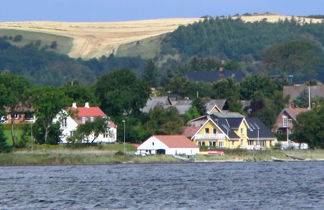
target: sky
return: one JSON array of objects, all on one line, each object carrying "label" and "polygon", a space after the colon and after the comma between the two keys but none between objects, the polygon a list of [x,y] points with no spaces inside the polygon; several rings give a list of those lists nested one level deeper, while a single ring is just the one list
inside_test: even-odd
[{"label": "sky", "polygon": [[268,12],[287,15],[304,16],[318,14],[324,15],[324,0],[2,0],[0,8],[0,21],[29,21],[34,20],[84,22],[111,21],[139,20],[148,19],[186,17],[200,17],[206,15],[215,16],[240,14],[249,13],[261,13]]}]

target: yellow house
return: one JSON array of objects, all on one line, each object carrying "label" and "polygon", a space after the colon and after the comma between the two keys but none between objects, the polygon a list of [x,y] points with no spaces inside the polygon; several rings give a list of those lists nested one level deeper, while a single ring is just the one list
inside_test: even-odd
[{"label": "yellow house", "polygon": [[[242,115],[238,113],[222,112],[215,112],[215,113],[195,119],[189,123],[192,125],[197,127],[200,123],[200,127],[197,131],[191,138],[197,145],[212,148],[217,148],[215,147],[232,149],[239,148],[247,149],[262,148],[269,148],[275,144],[276,140],[275,136],[266,127],[261,121],[255,118],[247,119]],[[204,123],[202,124],[202,120]]]}]

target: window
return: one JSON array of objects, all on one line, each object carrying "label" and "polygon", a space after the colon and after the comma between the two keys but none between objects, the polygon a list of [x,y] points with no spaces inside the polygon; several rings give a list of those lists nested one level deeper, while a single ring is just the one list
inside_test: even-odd
[{"label": "window", "polygon": [[205,146],[205,142],[202,142],[202,146]]},{"label": "window", "polygon": [[94,122],[94,117],[90,117],[90,122]]},{"label": "window", "polygon": [[217,133],[217,129],[215,128],[213,128],[213,134],[216,134]]},{"label": "window", "polygon": [[205,128],[205,133],[208,134],[209,134],[209,128]]},{"label": "window", "polygon": [[106,130],[104,134],[103,135],[104,138],[108,138],[109,136],[109,130]]},{"label": "window", "polygon": [[70,131],[70,136],[73,137],[75,132],[76,131]]},{"label": "window", "polygon": [[152,146],[154,146],[154,142],[152,142]]},{"label": "window", "polygon": [[288,117],[287,116],[283,116],[283,120],[282,124],[283,122],[282,126],[284,127],[288,127]]},{"label": "window", "polygon": [[236,145],[235,144],[235,141],[232,141],[232,146]]},{"label": "window", "polygon": [[241,145],[245,144],[244,143],[243,139],[241,139]]},{"label": "window", "polygon": [[222,141],[219,142],[219,147],[224,147],[224,142]]},{"label": "window", "polygon": [[253,145],[253,141],[252,140],[248,140],[248,145]]},{"label": "window", "polygon": [[62,127],[66,127],[67,125],[67,118],[63,118],[61,123]]},{"label": "window", "polygon": [[260,146],[264,147],[266,145],[266,141],[260,141]]},{"label": "window", "polygon": [[241,134],[244,134],[244,130],[245,129],[241,128]]}]

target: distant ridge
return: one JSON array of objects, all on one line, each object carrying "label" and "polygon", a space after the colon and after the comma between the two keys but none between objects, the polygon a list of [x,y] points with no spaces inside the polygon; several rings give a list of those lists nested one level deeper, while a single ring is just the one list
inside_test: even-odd
[{"label": "distant ridge", "polygon": [[[71,50],[67,53],[70,57],[77,58],[81,57],[85,59],[96,58],[116,52],[119,46],[129,43],[168,33],[173,31],[182,25],[187,25],[204,19],[202,18],[170,18],[166,19],[142,20],[137,21],[115,22],[61,22],[39,21],[11,22],[0,22],[0,30],[5,29],[18,30],[17,35],[20,31],[39,32],[43,34],[50,34],[57,35],[73,39]],[[237,16],[231,16],[231,18],[240,18],[246,22],[264,21],[271,22],[276,22],[287,19],[291,19],[293,16],[280,15],[267,13],[265,14],[243,15]],[[320,23],[324,19],[301,17],[294,16],[295,20],[301,23]],[[35,37],[35,41],[39,40]]]}]

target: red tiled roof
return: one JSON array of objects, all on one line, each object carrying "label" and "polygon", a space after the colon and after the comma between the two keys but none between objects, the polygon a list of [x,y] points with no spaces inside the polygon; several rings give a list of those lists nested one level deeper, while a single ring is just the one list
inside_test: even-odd
[{"label": "red tiled roof", "polygon": [[154,135],[154,137],[158,139],[170,148],[197,148],[199,147],[185,136],[183,135]]},{"label": "red tiled roof", "polygon": [[292,118],[296,119],[297,115],[298,115],[303,112],[309,111],[309,109],[307,108],[286,108],[285,110]]},{"label": "red tiled roof", "polygon": [[186,136],[186,137],[190,138],[195,135],[197,131],[198,131],[200,127],[188,126],[184,127],[184,129],[182,135]]},{"label": "red tiled roof", "polygon": [[76,116],[81,117],[106,117],[106,114],[98,107],[88,107],[90,108],[83,107],[71,108],[73,107],[68,107],[69,110],[72,110],[76,111]]}]

